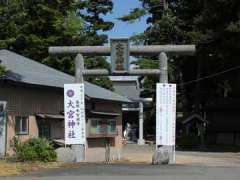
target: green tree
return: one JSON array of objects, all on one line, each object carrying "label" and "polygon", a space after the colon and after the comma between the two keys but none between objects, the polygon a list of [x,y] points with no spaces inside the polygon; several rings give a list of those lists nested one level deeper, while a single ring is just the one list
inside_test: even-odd
[{"label": "green tree", "polygon": [[[110,65],[106,60],[106,58],[102,57],[91,57],[87,59],[86,58],[85,64],[85,68],[90,69],[106,69],[110,70]],[[112,81],[107,77],[97,77],[91,76],[93,77],[87,77],[85,78],[86,80],[95,84],[103,87],[110,90],[114,90],[113,87]]]},{"label": "green tree", "polygon": [[167,7],[162,5],[163,0],[140,0],[142,3],[142,8],[134,9],[130,14],[120,18],[122,21],[132,21],[139,18],[144,15],[148,15],[147,22],[149,25],[145,32],[132,38],[136,43],[147,44],[196,44],[197,51],[194,57],[169,57],[175,61],[169,63],[171,67],[170,76],[171,80],[180,84],[179,90],[181,90],[183,106],[186,106],[189,112],[194,105],[195,110],[199,110],[200,104],[206,104],[219,97],[228,97],[226,96],[236,97],[240,91],[236,84],[236,78],[231,78],[234,76],[239,77],[239,71],[230,72],[215,78],[184,84],[186,82],[206,76],[232,67],[239,66],[237,50],[240,48],[239,37],[240,39],[240,28],[239,24],[240,20],[239,14],[240,8],[240,4],[238,0],[215,0],[209,1],[201,0],[197,1],[185,0],[167,0]]},{"label": "green tree", "polygon": [[[104,34],[100,34],[100,32],[102,32],[107,31],[112,29],[114,25],[112,22],[108,21],[104,21],[103,17],[102,16],[112,11],[113,7],[113,3],[112,0],[99,1],[93,0],[88,0],[82,3],[82,4],[85,8],[86,13],[82,14],[81,16],[89,25],[90,23],[88,34],[88,40],[87,45],[102,45],[107,42],[108,37]],[[110,69],[110,66],[108,62],[107,64],[106,58],[102,57],[90,57],[86,59],[85,63],[85,67],[88,69],[99,69],[103,68],[106,69]],[[85,79],[93,83],[101,86],[108,89],[113,90],[113,88],[112,83],[108,77],[88,77]]]},{"label": "green tree", "polygon": [[[198,50],[193,57],[175,56],[169,56],[169,65],[170,69],[169,73],[170,81],[178,84],[178,92],[180,92],[180,96],[178,96],[178,108],[181,108],[186,115],[193,111],[201,113],[201,108],[219,98],[229,97],[236,98],[240,96],[240,89],[239,82],[240,72],[236,69],[223,74],[216,73],[231,68],[240,66],[238,59],[238,51],[240,48],[240,0],[213,0],[209,1],[203,0],[194,1],[190,0],[166,0],[167,5],[163,6],[163,0],[140,0],[142,7],[134,10],[129,14],[119,18],[122,20],[131,23],[145,15],[148,16],[147,20],[148,26],[144,32],[131,38],[134,43],[143,45],[160,44],[195,44]],[[153,97],[154,97],[155,83],[159,80],[154,78],[146,77],[143,85],[148,89],[152,87]],[[146,115],[148,124],[146,126],[154,127],[155,112],[153,110]],[[152,64],[152,60],[158,57],[150,57],[145,63],[137,62],[142,68],[147,67]],[[219,74],[211,78],[202,78],[215,73]]]},{"label": "green tree", "polygon": [[114,25],[113,23],[108,21],[104,21],[103,16],[112,11],[113,7],[113,3],[112,0],[103,0],[105,1],[99,0],[87,0],[80,4],[83,8],[84,6],[84,11],[85,9],[86,13],[82,13],[81,16],[89,25],[88,27],[89,29],[88,45],[102,45],[107,42],[107,35],[103,34],[99,35],[99,32],[111,30],[112,29]]},{"label": "green tree", "polygon": [[[114,25],[110,22],[105,22],[101,16],[104,15],[111,11],[113,4],[111,0],[105,1],[96,1],[88,0],[84,1],[66,0],[54,0],[50,2],[46,0],[30,0],[26,1],[16,0],[3,0],[0,4],[0,48],[10,49],[20,54],[28,57],[51,66],[72,75],[74,70],[73,57],[50,57],[48,53],[48,46],[58,46],[65,45],[63,46],[86,45],[102,45],[107,42],[107,36],[99,33],[111,29]],[[90,68],[94,68],[94,66],[87,66]],[[101,61],[105,61],[103,58]]]}]

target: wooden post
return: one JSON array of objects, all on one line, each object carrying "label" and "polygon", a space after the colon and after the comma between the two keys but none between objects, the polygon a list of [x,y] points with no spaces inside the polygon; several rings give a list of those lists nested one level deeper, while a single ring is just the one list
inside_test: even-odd
[{"label": "wooden post", "polygon": [[[83,56],[81,54],[77,54],[76,58],[75,59],[75,83],[82,83],[84,82],[83,79],[84,61]],[[76,161],[77,162],[82,162],[86,160],[86,152],[85,147],[86,149],[85,145],[79,144],[75,145],[72,145],[72,148],[75,153]]]}]

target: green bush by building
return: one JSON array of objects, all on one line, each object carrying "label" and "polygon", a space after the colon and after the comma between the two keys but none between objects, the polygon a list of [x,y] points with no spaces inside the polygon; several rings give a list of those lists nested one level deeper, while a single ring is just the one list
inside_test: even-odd
[{"label": "green bush by building", "polygon": [[47,162],[56,161],[57,155],[51,142],[45,139],[39,138],[34,138],[22,143],[23,142],[18,141],[16,137],[13,140],[14,144],[14,148],[16,153],[16,159],[19,161],[40,161]]}]

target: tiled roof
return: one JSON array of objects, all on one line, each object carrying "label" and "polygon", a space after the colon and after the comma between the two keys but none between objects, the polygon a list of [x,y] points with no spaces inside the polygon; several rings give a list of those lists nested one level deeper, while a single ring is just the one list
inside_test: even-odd
[{"label": "tiled roof", "polygon": [[[0,50],[0,60],[2,65],[6,67],[7,73],[7,77],[15,81],[30,84],[46,86],[53,87],[58,87],[63,88],[64,84],[74,83],[74,77],[45,65],[37,62],[8,50]],[[88,97],[97,99],[101,99],[113,101],[127,102],[131,102],[129,99],[111,91],[96,85],[90,83],[85,81],[85,93]]]}]

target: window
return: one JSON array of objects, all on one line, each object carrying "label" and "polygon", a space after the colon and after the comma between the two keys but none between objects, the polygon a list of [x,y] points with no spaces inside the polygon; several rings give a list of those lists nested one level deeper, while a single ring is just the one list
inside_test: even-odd
[{"label": "window", "polygon": [[112,119],[113,120],[108,120],[108,133],[111,134],[115,134],[116,132],[116,120]]},{"label": "window", "polygon": [[24,135],[28,134],[28,118],[26,117],[17,116],[16,118],[15,116],[15,130],[16,134],[20,135]]},{"label": "window", "polygon": [[51,130],[50,132],[51,127],[50,124],[39,124],[39,128],[38,126],[39,130],[39,137],[42,138],[50,139],[51,133],[50,134]]},{"label": "window", "polygon": [[91,119],[91,124],[90,133],[93,134],[100,134],[101,130],[101,120],[97,119]]},{"label": "window", "polygon": [[116,124],[116,120],[114,119],[91,119],[90,130],[90,134],[103,135],[103,134],[105,135],[109,134],[110,135],[116,134],[117,127]]}]

